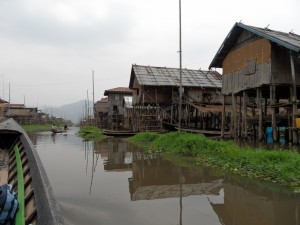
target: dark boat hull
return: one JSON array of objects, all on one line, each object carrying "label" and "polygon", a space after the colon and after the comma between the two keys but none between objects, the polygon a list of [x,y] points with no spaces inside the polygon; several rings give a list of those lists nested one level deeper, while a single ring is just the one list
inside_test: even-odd
[{"label": "dark boat hull", "polygon": [[102,133],[107,136],[125,137],[126,136],[133,136],[137,134],[137,132],[128,131],[120,130],[122,131],[114,130],[102,129]]},{"label": "dark boat hull", "polygon": [[[29,225],[29,224],[38,225],[59,225],[64,224],[62,216],[57,202],[55,198],[50,184],[44,168],[36,150],[35,149],[31,141],[25,131],[12,119],[8,119],[0,124],[0,132],[1,148],[5,148],[9,152],[8,175],[8,183],[11,183],[15,192],[23,191],[24,217],[24,224]],[[18,202],[21,204],[22,200]]]},{"label": "dark boat hull", "polygon": [[177,131],[177,129],[178,125],[176,124],[177,125],[173,124],[164,122],[162,122],[162,124],[165,130],[170,131]]}]

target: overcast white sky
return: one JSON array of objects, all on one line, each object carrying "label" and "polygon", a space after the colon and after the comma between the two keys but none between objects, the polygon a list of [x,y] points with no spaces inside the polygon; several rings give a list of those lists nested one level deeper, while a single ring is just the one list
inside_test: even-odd
[{"label": "overcast white sky", "polygon": [[[24,99],[27,106],[58,106],[75,102],[86,98],[88,89],[90,101],[92,99],[92,70],[95,75],[95,102],[103,96],[104,90],[116,87],[128,87],[132,64],[174,67],[179,67],[179,56],[177,52],[179,48],[179,0],[0,0],[0,97],[9,100],[9,82],[11,87],[10,98],[12,103],[24,103]],[[250,1],[232,0],[211,0],[207,1],[193,0],[182,0],[182,25],[183,67],[193,69],[207,69],[215,54],[228,33],[235,23],[241,21],[245,24],[260,27],[265,27],[269,24],[270,29],[286,32],[292,31],[300,35],[299,0],[254,0]]]}]

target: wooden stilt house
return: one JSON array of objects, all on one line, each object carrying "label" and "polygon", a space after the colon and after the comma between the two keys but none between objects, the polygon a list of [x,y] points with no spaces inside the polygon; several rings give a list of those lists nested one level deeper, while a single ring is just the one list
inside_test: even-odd
[{"label": "wooden stilt house", "polygon": [[300,79],[300,36],[293,33],[286,33],[272,30],[268,28],[261,28],[250,26],[240,23],[236,23],[226,37],[211,63],[209,68],[223,68],[222,91],[223,97],[231,99],[233,110],[231,124],[231,132],[234,137],[247,137],[250,135],[261,140],[266,137],[268,127],[274,141],[278,141],[281,134],[279,129],[283,127],[286,129],[285,136],[297,143],[297,135],[296,118],[300,115],[298,111]]},{"label": "wooden stilt house", "polygon": [[[143,131],[160,130],[163,128],[163,124],[175,129],[178,124],[179,107],[178,106],[180,79],[180,70],[177,68],[157,67],[134,65],[132,67],[129,88],[133,90],[133,98],[132,102],[133,108],[132,126],[134,131]],[[221,92],[221,75],[216,71],[192,70],[182,69],[182,85],[184,89],[183,97],[182,118],[182,125],[187,128],[207,130],[208,129],[215,129],[221,120],[221,110],[215,110],[212,106],[210,109],[206,106],[221,105],[221,101],[220,96]]]},{"label": "wooden stilt house", "polygon": [[105,98],[101,98],[101,100],[97,101],[94,106],[94,116],[97,127],[102,128],[107,128],[107,124],[108,110],[109,106],[108,99],[107,97]]},{"label": "wooden stilt house", "polygon": [[108,89],[110,90],[105,90],[104,95],[109,97],[108,98],[108,107],[107,124],[107,128],[111,130],[124,130],[124,117],[126,113],[124,108],[123,101],[125,96],[132,96],[132,92],[133,91],[128,88],[124,87],[117,87],[119,88]]}]

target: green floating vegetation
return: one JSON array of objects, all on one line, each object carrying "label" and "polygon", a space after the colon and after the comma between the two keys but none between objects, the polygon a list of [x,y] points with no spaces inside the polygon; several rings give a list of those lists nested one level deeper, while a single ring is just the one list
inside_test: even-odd
[{"label": "green floating vegetation", "polygon": [[28,133],[34,132],[45,131],[50,131],[51,129],[51,124],[33,124],[31,125],[22,125],[22,128]]},{"label": "green floating vegetation", "polygon": [[144,133],[138,134],[133,137],[129,138],[130,141],[144,145],[146,151],[157,151],[163,153],[173,154],[181,156],[194,158],[193,162],[197,165],[209,165],[236,174],[247,177],[276,183],[285,186],[296,188],[300,188],[300,154],[294,151],[281,149],[275,150],[254,149],[250,147],[244,148],[239,147],[232,141],[219,141],[208,138],[200,134],[194,134],[182,132],[171,132],[166,134],[150,133]]},{"label": "green floating vegetation", "polygon": [[108,136],[103,135],[103,134],[100,128],[95,127],[91,126],[84,126],[86,127],[81,127],[79,133],[78,131],[79,136],[80,136],[87,140],[101,140],[107,137]]}]

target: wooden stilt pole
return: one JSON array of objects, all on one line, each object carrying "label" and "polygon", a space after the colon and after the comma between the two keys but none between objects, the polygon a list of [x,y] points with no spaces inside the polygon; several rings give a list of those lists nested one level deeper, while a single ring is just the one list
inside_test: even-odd
[{"label": "wooden stilt pole", "polygon": [[221,138],[225,137],[224,136],[225,126],[225,102],[226,98],[224,94],[223,96],[223,100],[222,111],[221,128]]},{"label": "wooden stilt pole", "polygon": [[[291,71],[292,75],[293,87],[293,94],[292,99],[293,104],[292,121],[292,126],[295,127],[296,127],[296,122],[297,104],[297,93],[296,82],[295,69],[294,64],[294,60],[292,56],[292,52],[291,50],[290,55]],[[294,130],[293,135],[293,142],[294,144],[298,144],[299,142],[298,134],[298,130]]]},{"label": "wooden stilt pole", "polygon": [[262,141],[263,135],[263,118],[262,113],[263,115],[261,102],[262,97],[262,93],[261,88],[257,88],[257,101],[256,105],[257,103],[258,115],[258,140],[261,141]]},{"label": "wooden stilt pole", "polygon": [[237,122],[238,120],[237,124],[238,128],[236,129],[238,129],[237,133],[238,131],[238,137],[241,137],[242,135],[242,100],[240,95],[239,97],[239,104],[237,116]]},{"label": "wooden stilt pole", "polygon": [[247,137],[248,132],[247,129],[248,131],[247,126],[247,94],[245,90],[243,93],[243,122],[242,120],[243,130],[242,128],[243,135],[246,139]]},{"label": "wooden stilt pole", "polygon": [[237,124],[236,115],[237,117],[236,108],[236,95],[235,97],[234,93],[232,93],[232,108],[233,112],[232,117],[232,132],[231,132],[233,137],[236,138],[236,130]]},{"label": "wooden stilt pole", "polygon": [[271,100],[270,98],[272,108],[271,109],[271,114],[272,112],[271,116],[273,132],[273,138],[274,142],[277,142],[278,140],[277,126],[276,121],[276,114],[275,101],[276,97],[275,94],[275,90],[276,90],[274,85],[271,85],[270,90],[270,96]]}]

